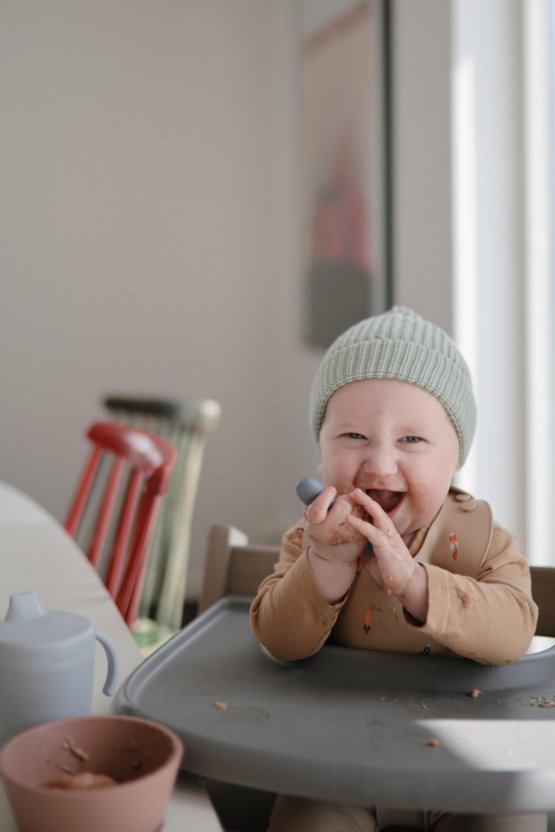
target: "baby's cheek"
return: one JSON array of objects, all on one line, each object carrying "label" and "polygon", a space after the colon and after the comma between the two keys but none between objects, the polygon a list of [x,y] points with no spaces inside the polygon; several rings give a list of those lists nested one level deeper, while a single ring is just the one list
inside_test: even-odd
[{"label": "baby's cheek", "polygon": [[440,489],[435,490],[428,486],[412,493],[407,505],[410,510],[410,515],[418,522],[419,527],[431,523],[445,500],[446,494]]}]

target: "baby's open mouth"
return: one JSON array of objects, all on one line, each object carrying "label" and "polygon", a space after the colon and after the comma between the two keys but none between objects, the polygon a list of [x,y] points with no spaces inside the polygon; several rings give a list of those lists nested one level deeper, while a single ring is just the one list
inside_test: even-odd
[{"label": "baby's open mouth", "polygon": [[389,514],[395,510],[401,503],[404,497],[404,493],[402,492],[380,489],[367,489],[366,492],[369,497],[379,504],[384,511]]}]

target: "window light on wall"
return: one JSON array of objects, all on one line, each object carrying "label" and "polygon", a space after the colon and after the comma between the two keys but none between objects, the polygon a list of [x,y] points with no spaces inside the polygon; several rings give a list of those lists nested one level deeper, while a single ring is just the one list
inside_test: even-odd
[{"label": "window light on wall", "polygon": [[555,231],[555,129],[555,2],[551,0],[537,0],[537,2],[523,4],[524,24],[524,181],[526,237],[525,254],[527,344],[527,380],[526,389],[527,411],[527,547],[530,561],[551,566],[555,563],[555,291],[554,235]]}]

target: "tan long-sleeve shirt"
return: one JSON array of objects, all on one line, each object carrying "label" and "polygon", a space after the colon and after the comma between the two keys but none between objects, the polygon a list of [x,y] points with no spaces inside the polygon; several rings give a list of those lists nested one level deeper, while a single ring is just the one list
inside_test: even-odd
[{"label": "tan long-sleeve shirt", "polygon": [[519,551],[515,537],[493,521],[489,505],[453,487],[432,525],[417,532],[410,548],[411,555],[426,568],[429,591],[428,615],[423,625],[413,620],[396,598],[378,586],[366,570],[359,571],[346,597],[332,605],[321,595],[310,569],[302,521],[285,534],[280,558],[272,574],[262,582],[251,608],[251,621],[256,636],[277,659],[288,660],[304,658],[317,652],[326,641],[349,647],[416,653],[455,653],[486,664],[501,664],[515,659],[526,651],[536,628],[537,607],[531,596],[531,583],[528,563]]}]

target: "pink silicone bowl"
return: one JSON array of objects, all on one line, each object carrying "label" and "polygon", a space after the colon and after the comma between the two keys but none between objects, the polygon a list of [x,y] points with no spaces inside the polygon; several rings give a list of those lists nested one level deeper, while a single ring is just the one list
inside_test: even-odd
[{"label": "pink silicone bowl", "polygon": [[[0,771],[17,825],[21,832],[156,832],[162,827],[165,806],[170,796],[184,751],[182,743],[172,731],[154,722],[134,717],[114,715],[71,718],[43,724],[22,732],[7,742],[0,751]],[[90,771],[113,778],[118,784],[96,789],[62,789],[46,786],[67,774],[77,774]]]}]

